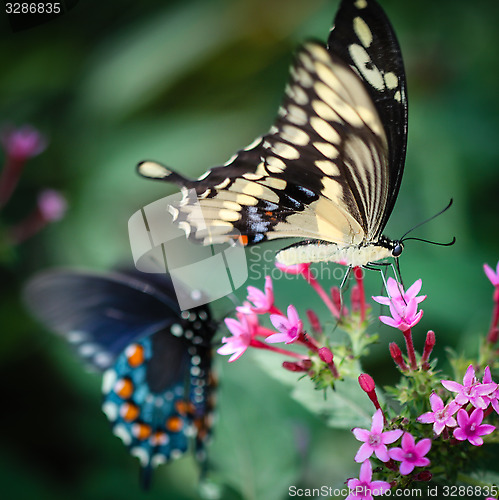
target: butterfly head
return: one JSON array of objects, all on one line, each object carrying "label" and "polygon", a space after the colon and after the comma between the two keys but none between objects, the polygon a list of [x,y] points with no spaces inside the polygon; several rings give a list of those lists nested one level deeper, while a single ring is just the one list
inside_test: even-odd
[{"label": "butterfly head", "polygon": [[392,242],[393,246],[392,251],[392,256],[396,258],[400,256],[404,248],[403,242],[400,240],[396,240]]}]

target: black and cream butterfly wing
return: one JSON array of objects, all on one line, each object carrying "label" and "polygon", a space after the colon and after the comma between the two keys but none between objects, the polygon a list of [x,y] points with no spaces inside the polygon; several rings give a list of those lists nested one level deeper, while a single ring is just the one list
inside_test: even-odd
[{"label": "black and cream butterfly wing", "polygon": [[[297,54],[284,100],[275,123],[268,134],[259,139],[251,146],[235,155],[225,166],[213,168],[198,180],[192,181],[153,162],[144,162],[138,166],[142,175],[174,182],[195,192],[194,197],[185,193],[185,200],[171,210],[180,225],[189,236],[206,244],[222,242],[241,233],[244,244],[285,237],[300,237],[346,245],[356,245],[379,237],[384,226],[387,208],[392,199],[389,191],[400,171],[391,167],[387,130],[380,114],[382,99],[374,99],[362,73],[344,54],[350,45],[357,45],[360,39],[355,27],[366,10],[354,7],[355,2],[345,2],[355,12],[343,16],[344,35],[341,42],[344,46],[343,53],[331,47],[329,51],[319,43],[308,43]],[[385,17],[377,15],[377,5],[369,0],[367,10],[377,21],[371,29],[381,33],[376,36],[393,44],[392,51],[400,51],[395,39],[387,34],[394,32]],[[332,46],[337,39],[331,34]]]},{"label": "black and cream butterfly wing", "polygon": [[[386,133],[388,144],[388,166],[389,170],[388,201],[385,207],[381,227],[384,227],[393,209],[401,183],[405,161],[408,126],[408,109],[406,76],[400,47],[392,26],[385,13],[374,0],[357,0],[355,1],[343,1],[335,19],[335,25],[331,32],[327,43],[329,51],[337,55],[358,73],[375,105]],[[350,40],[347,45],[344,40]]]},{"label": "black and cream butterfly wing", "polygon": [[51,270],[39,274],[28,283],[24,294],[28,307],[43,324],[65,337],[88,363],[102,370],[109,368],[120,353],[132,342],[165,329],[175,322],[180,313],[171,281],[155,279],[153,275],[147,275],[147,282],[135,271],[103,273],[69,270]]}]

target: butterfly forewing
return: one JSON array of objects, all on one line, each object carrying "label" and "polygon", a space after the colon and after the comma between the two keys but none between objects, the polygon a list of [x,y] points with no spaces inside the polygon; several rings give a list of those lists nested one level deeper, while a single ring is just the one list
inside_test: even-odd
[{"label": "butterfly forewing", "polygon": [[[298,52],[284,101],[275,124],[267,135],[257,141],[251,150],[241,152],[225,166],[211,169],[205,178],[195,181],[189,181],[175,174],[169,178],[188,188],[194,188],[197,200],[187,199],[173,210],[179,224],[186,229],[190,236],[205,243],[218,242],[239,233],[248,237],[248,244],[283,237],[304,237],[348,244],[360,243],[367,235],[371,235],[374,222],[379,219],[378,208],[382,206],[381,200],[375,199],[385,193],[381,187],[389,181],[385,178],[387,155],[386,137],[375,108],[364,87],[355,73],[338,59],[333,57],[319,43],[309,43]],[[150,161],[138,168],[146,174]]]},{"label": "butterfly forewing", "polygon": [[384,228],[394,206],[401,182],[405,160],[407,137],[408,111],[406,77],[400,47],[392,26],[386,15],[379,5],[374,0],[344,0],[341,4],[335,19],[335,23],[328,40],[328,48],[331,53],[336,55],[355,69],[362,80],[377,110],[386,133],[389,149],[388,161],[389,171],[389,184],[386,190],[388,197],[379,229]]},{"label": "butterfly forewing", "polygon": [[[319,259],[334,260],[367,246],[374,247],[346,261],[363,265],[366,258],[378,260],[390,255],[390,241],[381,236],[397,195],[402,175],[407,131],[407,108],[404,72],[399,47],[389,21],[374,0],[343,0],[327,48],[319,43],[308,42],[298,51],[277,119],[269,132],[229,160],[225,166],[213,168],[194,182],[153,162],[142,162],[138,171],[145,176],[175,182],[184,188],[184,200],[177,206],[170,207],[173,217],[188,236],[204,244],[219,243],[240,236],[245,245],[278,238],[297,237],[324,242]],[[309,258],[302,250],[300,258]]]}]

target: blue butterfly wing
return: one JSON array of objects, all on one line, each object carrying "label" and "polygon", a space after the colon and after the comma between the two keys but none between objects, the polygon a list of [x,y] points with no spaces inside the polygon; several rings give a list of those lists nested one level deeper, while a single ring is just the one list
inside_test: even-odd
[{"label": "blue butterfly wing", "polygon": [[180,313],[175,297],[171,280],[155,277],[147,280],[137,272],[120,272],[104,274],[74,271],[56,270],[42,273],[30,281],[25,290],[25,298],[29,308],[39,320],[49,328],[63,335],[76,349],[79,355],[98,369],[107,369],[114,361],[117,355],[136,339],[150,335],[167,327]]},{"label": "blue butterfly wing", "polygon": [[67,271],[51,271],[35,278],[27,286],[25,295],[29,306],[43,323],[77,343],[79,354],[99,368],[105,368],[103,379],[103,410],[110,421],[115,435],[121,438],[131,454],[139,458],[143,470],[142,481],[147,488],[153,467],[181,456],[188,450],[193,437],[197,460],[205,461],[205,443],[210,435],[215,383],[211,368],[211,343],[215,330],[209,308],[204,306],[181,312],[176,302],[174,289],[169,277],[130,272],[102,274]]}]

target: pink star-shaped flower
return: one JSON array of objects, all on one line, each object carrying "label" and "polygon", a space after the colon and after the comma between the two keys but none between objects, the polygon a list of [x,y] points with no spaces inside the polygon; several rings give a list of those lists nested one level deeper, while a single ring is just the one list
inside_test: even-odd
[{"label": "pink star-shaped flower", "polygon": [[390,458],[401,462],[399,470],[401,475],[406,475],[412,472],[416,466],[423,467],[430,464],[430,460],[424,456],[431,450],[431,439],[426,438],[421,440],[416,444],[413,436],[409,433],[405,431],[401,441],[401,447],[389,449],[389,454]]},{"label": "pink star-shaped flower", "polygon": [[461,441],[468,440],[473,446],[480,446],[483,444],[483,440],[481,436],[490,434],[495,430],[495,426],[486,424],[481,424],[484,414],[482,409],[476,408],[470,415],[463,409],[459,410],[457,416],[457,420],[459,427],[454,430],[453,435],[455,438]]},{"label": "pink star-shaped flower", "polygon": [[271,334],[264,340],[269,343],[285,342],[287,344],[292,343],[298,339],[303,329],[303,325],[298,315],[296,308],[292,305],[290,305],[287,310],[287,317],[280,314],[274,314],[270,315],[270,319],[275,328],[279,331],[279,333]]},{"label": "pink star-shaped flower", "polygon": [[393,302],[405,304],[412,300],[416,300],[416,303],[419,303],[426,299],[426,295],[417,296],[422,287],[422,281],[420,278],[410,286],[407,291],[404,292],[403,286],[394,279],[390,277],[387,281],[387,289],[388,297],[381,296],[371,297],[377,302],[384,305],[389,305]]},{"label": "pink star-shaped flower", "polygon": [[499,261],[496,267],[496,271],[493,270],[488,264],[484,264],[484,271],[486,275],[494,287],[499,287]]},{"label": "pink star-shaped flower", "polygon": [[274,300],[273,287],[272,280],[270,276],[266,276],[265,281],[264,292],[253,286],[248,286],[247,289],[248,292],[247,299],[250,303],[250,309],[255,313],[260,314],[264,314],[270,311],[274,304]]},{"label": "pink star-shaped flower", "polygon": [[370,457],[374,451],[377,458],[383,462],[387,462],[390,459],[386,445],[394,443],[404,432],[400,430],[394,430],[383,432],[383,427],[384,423],[382,410],[378,409],[372,417],[372,425],[370,431],[365,429],[355,428],[352,431],[357,440],[364,442],[359,449],[355,457],[355,461],[359,463],[364,461]]},{"label": "pink star-shaped flower", "polygon": [[368,459],[361,464],[360,470],[359,479],[355,478],[349,479],[347,483],[350,493],[345,500],[373,500],[373,494],[377,496],[382,495],[392,487],[388,482],[382,481],[371,481],[372,477],[372,465]]},{"label": "pink star-shaped flower", "polygon": [[47,141],[38,130],[28,125],[15,129],[16,128],[3,130],[0,134],[0,142],[9,157],[17,161],[24,161],[30,158],[38,155],[46,149]]},{"label": "pink star-shaped flower", "polygon": [[450,402],[448,405],[444,405],[443,401],[439,396],[434,393],[430,394],[430,404],[432,411],[424,413],[417,418],[417,421],[423,423],[434,423],[433,428],[434,432],[437,436],[441,434],[445,427],[454,427],[458,425],[453,415],[457,412],[461,405],[454,401]]},{"label": "pink star-shaped flower", "polygon": [[454,400],[461,406],[469,402],[477,408],[485,409],[488,405],[482,396],[488,396],[494,392],[497,389],[498,385],[494,382],[482,384],[475,378],[475,371],[472,365],[469,366],[463,379],[463,384],[449,380],[441,380],[442,385],[451,392],[458,392]]},{"label": "pink star-shaped flower", "polygon": [[399,329],[404,332],[409,330],[419,322],[423,314],[423,311],[417,311],[419,303],[424,300],[427,296],[416,296],[421,289],[422,283],[421,279],[417,280],[405,293],[402,285],[392,278],[389,278],[387,284],[387,291],[390,297],[379,296],[371,297],[377,302],[384,305],[389,305],[390,309],[391,317],[387,316],[380,316],[380,321],[392,327]]},{"label": "pink star-shaped flower", "polygon": [[238,314],[240,321],[232,318],[226,318],[225,323],[232,335],[231,337],[223,337],[221,341],[225,344],[216,350],[218,354],[225,355],[232,354],[228,362],[232,362],[238,359],[245,351],[249,346],[252,340],[255,329],[255,325],[253,319],[250,315]]},{"label": "pink star-shaped flower", "polygon": [[[499,386],[497,389],[488,395],[483,397],[486,404],[490,404],[499,415]],[[487,366],[484,371],[484,374],[483,378],[482,383],[485,384],[493,383],[489,366]]]}]

